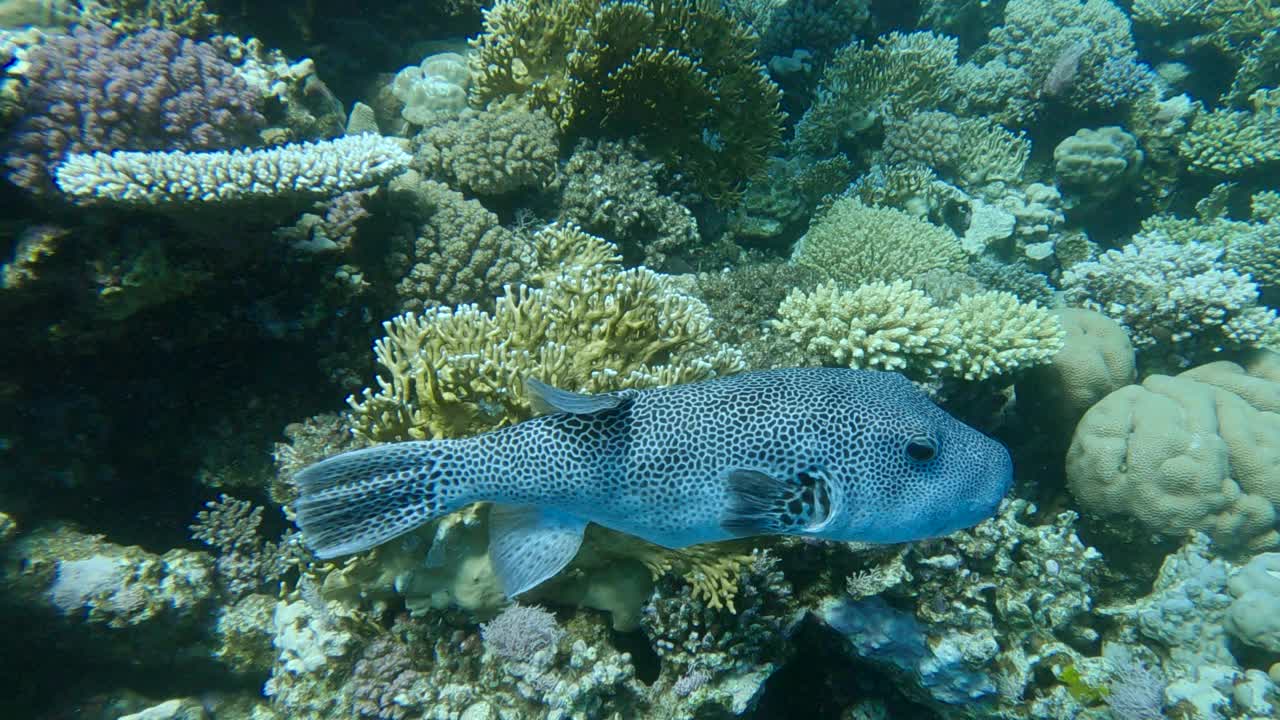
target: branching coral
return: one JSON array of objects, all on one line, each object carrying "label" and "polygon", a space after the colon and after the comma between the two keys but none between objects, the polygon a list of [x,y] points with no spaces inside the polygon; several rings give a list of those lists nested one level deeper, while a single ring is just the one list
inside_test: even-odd
[{"label": "branching coral", "polygon": [[531,111],[521,107],[498,107],[481,111],[463,110],[459,116],[431,125],[415,138],[415,168],[446,181],[459,189],[478,195],[499,195],[527,188],[540,188],[553,179],[559,152],[557,128],[544,111]]},{"label": "branching coral", "polygon": [[687,172],[700,189],[715,198],[731,196],[762,164],[781,134],[780,93],[754,58],[752,35],[712,0],[645,0],[638,2],[604,2],[600,0],[502,0],[485,13],[485,30],[473,42],[474,101],[483,104],[512,95],[534,107],[545,109],[563,130],[581,133],[605,132],[638,136],[658,158]]},{"label": "branching coral", "polygon": [[661,277],[646,269],[619,270],[615,253],[605,265],[597,261],[608,245],[571,227],[552,225],[533,238],[539,256],[567,258],[558,272],[546,271],[542,287],[508,285],[490,314],[473,305],[438,308],[420,315],[405,315],[383,324],[389,334],[374,346],[378,361],[389,373],[377,380],[381,389],[350,400],[356,433],[382,441],[467,435],[530,417],[532,411],[522,391],[524,379],[530,377],[573,391],[600,392],[629,387],[652,387],[703,379],[742,368],[739,353],[713,340],[710,316],[702,302],[671,289]]},{"label": "branching coral", "polygon": [[1258,167],[1280,161],[1280,111],[1251,112],[1222,109],[1200,112],[1191,123],[1190,130],[1179,146],[1179,153],[1193,172],[1221,175],[1235,175]]},{"label": "branching coral", "polygon": [[780,305],[775,329],[794,353],[793,362],[900,371],[915,379],[928,380],[944,374],[969,380],[983,380],[1046,362],[1061,348],[1064,333],[1058,320],[1034,303],[1022,304],[1011,293],[991,292],[963,296],[951,308],[936,305],[928,296],[905,281],[891,283],[869,283],[849,292],[827,282],[812,293],[795,290]]},{"label": "branching coral", "polygon": [[564,178],[560,204],[560,218],[581,225],[585,230],[608,236],[621,246],[625,255],[641,259],[646,266],[660,268],[669,255],[694,249],[699,240],[698,227],[692,212],[674,197],[660,192],[658,179],[665,171],[660,163],[640,159],[635,144],[609,140],[594,141],[589,139],[580,142],[564,166]]},{"label": "branching coral", "polygon": [[423,179],[415,171],[409,171],[392,181],[388,188],[392,199],[402,204],[407,214],[392,239],[392,249],[387,258],[387,265],[392,275],[399,278],[396,287],[401,309],[415,311],[441,304],[454,304],[487,300],[533,265],[533,255],[522,236],[501,225],[498,218],[480,204],[438,182]]},{"label": "branching coral", "polygon": [[869,128],[885,117],[905,117],[914,111],[935,108],[950,95],[956,66],[957,43],[955,39],[926,32],[904,34],[893,32],[871,45],[854,44],[839,52],[825,70],[813,104],[798,123],[793,146],[799,151],[818,157],[825,157],[834,153],[839,143]]},{"label": "branching coral", "polygon": [[813,222],[793,254],[793,262],[813,268],[826,276],[850,287],[877,280],[908,278],[936,269],[963,269],[964,253],[958,240],[950,231],[893,208],[869,207],[856,200],[846,198],[837,201]]},{"label": "branching coral", "polygon": [[1177,364],[1186,364],[1228,349],[1256,347],[1274,342],[1277,322],[1275,311],[1259,306],[1257,286],[1249,277],[1222,265],[1223,248],[1196,242],[1175,243],[1160,234],[1134,236],[1132,243],[1119,250],[1109,250],[1096,261],[1078,263],[1063,274],[1063,286],[1070,301],[1113,317],[1128,328],[1136,348],[1153,350],[1169,342]]},{"label": "branching coral", "polygon": [[885,129],[884,150],[886,159],[893,163],[918,163],[928,166],[945,177],[969,187],[995,181],[1015,182],[1020,180],[1030,153],[1030,141],[1020,134],[1015,134],[984,118],[962,118],[940,111],[916,112],[904,119],[887,121]]},{"label": "branching coral", "polygon": [[[1116,62],[1137,63],[1128,16],[1109,0],[1011,0],[1005,8],[1004,24],[991,30],[989,38],[959,74],[958,103],[970,113],[989,113],[1000,122],[1020,128],[1030,122],[1048,102],[1057,99],[1074,106],[1111,106],[1117,104],[1117,92],[1131,102],[1151,85],[1147,73],[1117,73]],[[1123,89],[1105,83],[1127,78],[1135,81],[1134,87]]]}]

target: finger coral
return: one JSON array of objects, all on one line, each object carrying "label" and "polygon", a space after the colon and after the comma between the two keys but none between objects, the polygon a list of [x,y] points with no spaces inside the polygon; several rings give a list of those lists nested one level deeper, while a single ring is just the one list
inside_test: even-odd
[{"label": "finger coral", "polygon": [[631,387],[653,387],[699,380],[742,369],[740,353],[713,340],[710,316],[702,302],[671,288],[663,278],[644,268],[620,270],[614,249],[611,264],[595,263],[604,242],[568,226],[552,225],[533,238],[541,256],[559,256],[568,260],[539,287],[507,285],[491,314],[469,304],[400,316],[384,324],[388,336],[376,342],[375,353],[386,374],[378,379],[379,389],[350,400],[356,434],[378,441],[464,436],[528,418],[533,412],[523,391],[524,378],[532,377],[564,389],[592,393]]},{"label": "finger coral", "polygon": [[781,135],[780,92],[754,57],[752,35],[712,0],[642,0],[635,2],[603,2],[599,0],[501,0],[485,13],[485,29],[473,42],[473,101],[483,104],[513,96],[547,112],[564,131],[591,135],[603,132],[638,136],[655,156],[687,172],[702,191],[714,198],[732,197],[761,166]]}]

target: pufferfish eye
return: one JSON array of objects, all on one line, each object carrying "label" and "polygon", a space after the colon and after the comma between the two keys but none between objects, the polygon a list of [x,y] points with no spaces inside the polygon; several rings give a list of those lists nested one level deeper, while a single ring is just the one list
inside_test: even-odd
[{"label": "pufferfish eye", "polygon": [[934,440],[926,436],[917,436],[910,439],[905,447],[905,451],[908,457],[917,462],[927,462],[933,459],[937,453],[937,447]]}]

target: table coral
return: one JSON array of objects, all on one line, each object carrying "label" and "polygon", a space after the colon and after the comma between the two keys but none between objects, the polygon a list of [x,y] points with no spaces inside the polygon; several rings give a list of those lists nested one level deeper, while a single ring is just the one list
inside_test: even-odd
[{"label": "table coral", "polygon": [[129,36],[99,25],[85,25],[30,50],[24,114],[10,134],[9,177],[18,185],[41,194],[52,190],[51,168],[71,153],[181,149],[202,150],[239,146],[252,139],[265,120],[258,108],[262,98],[210,44],[185,39],[170,31],[149,29]]}]

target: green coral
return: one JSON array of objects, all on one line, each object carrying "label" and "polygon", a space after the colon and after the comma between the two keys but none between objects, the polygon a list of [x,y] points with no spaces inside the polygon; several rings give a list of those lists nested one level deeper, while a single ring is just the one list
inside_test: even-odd
[{"label": "green coral", "polygon": [[1031,142],[1021,133],[1015,134],[985,118],[960,118],[942,111],[924,111],[886,123],[883,150],[887,161],[897,164],[920,163],[967,187],[998,181],[1015,182],[1020,180],[1030,154]]},{"label": "green coral", "polygon": [[951,307],[940,306],[905,280],[892,283],[874,282],[847,292],[833,283],[825,283],[811,293],[795,290],[780,305],[774,328],[792,350],[794,362],[899,371],[919,380],[935,379],[941,375],[979,381],[1047,362],[1062,346],[1064,334],[1059,320],[1035,303],[1022,304],[1009,292],[989,292],[964,296]]},{"label": "green coral", "polygon": [[964,266],[965,255],[957,238],[950,231],[893,208],[867,206],[854,199],[842,198],[814,221],[794,253],[793,261],[800,265],[813,268],[829,278],[851,287],[878,280],[908,278],[936,269],[961,270]]},{"label": "green coral", "polygon": [[1236,175],[1280,160],[1280,111],[1255,112],[1221,109],[1198,114],[1192,122],[1188,133],[1179,146],[1179,153],[1192,172],[1221,175]]},{"label": "green coral", "polygon": [[522,107],[497,106],[481,111],[465,109],[457,116],[432,125],[415,137],[414,166],[447,181],[453,186],[470,193],[482,195],[500,195],[527,188],[541,188],[554,178],[559,152],[558,129],[543,110],[531,111]]},{"label": "green coral", "polygon": [[485,29],[473,42],[473,101],[482,104],[515,95],[531,107],[545,109],[564,131],[582,134],[605,133],[639,137],[656,157],[687,172],[702,191],[714,198],[730,199],[759,168],[781,136],[780,92],[754,57],[752,34],[712,0],[640,0],[632,3],[601,0],[502,0],[485,14]]},{"label": "green coral", "polygon": [[814,102],[797,125],[793,146],[798,151],[818,157],[832,156],[841,141],[865,131],[885,117],[905,117],[914,111],[937,107],[950,96],[956,67],[957,40],[929,32],[904,33],[892,32],[869,45],[853,44],[840,51],[824,71]]},{"label": "green coral", "polygon": [[579,143],[565,165],[560,204],[560,219],[581,225],[585,230],[606,235],[618,243],[627,257],[642,261],[647,267],[661,268],[671,254],[687,253],[696,249],[700,238],[696,220],[692,212],[674,197],[659,190],[659,179],[665,172],[661,163],[640,159],[638,144],[611,140],[585,140]]},{"label": "green coral", "polygon": [[[540,257],[570,258],[554,273],[545,271],[543,286],[507,285],[491,314],[473,305],[435,308],[420,315],[406,314],[383,324],[388,334],[375,345],[376,357],[385,370],[376,391],[366,390],[360,399],[350,398],[355,433],[375,441],[463,436],[526,419],[533,413],[523,390],[524,379],[532,377],[564,389],[597,393],[632,387],[653,387],[699,380],[743,369],[740,353],[713,340],[710,316],[702,302],[671,289],[663,278],[644,268],[620,270],[616,249],[570,226],[552,225],[532,239]],[[611,255],[607,264],[598,261],[605,253]]]}]

